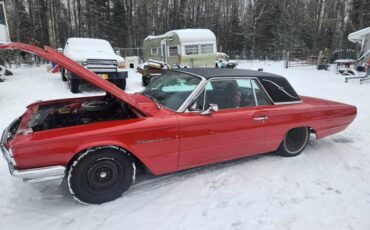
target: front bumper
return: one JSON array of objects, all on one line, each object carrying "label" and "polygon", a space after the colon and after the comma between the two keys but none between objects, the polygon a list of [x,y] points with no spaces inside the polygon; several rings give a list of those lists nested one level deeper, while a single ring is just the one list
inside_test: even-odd
[{"label": "front bumper", "polygon": [[4,144],[1,144],[0,148],[3,155],[8,165],[9,169],[11,175],[15,177],[22,178],[24,182],[34,183],[47,181],[54,180],[63,179],[65,175],[65,171],[67,169],[63,166],[54,166],[38,168],[21,170],[17,170],[15,167],[15,161],[13,157],[12,156],[11,151],[6,148]]}]

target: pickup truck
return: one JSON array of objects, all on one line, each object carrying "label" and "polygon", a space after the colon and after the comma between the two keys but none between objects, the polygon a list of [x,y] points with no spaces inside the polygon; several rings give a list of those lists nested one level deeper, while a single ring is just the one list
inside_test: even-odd
[{"label": "pickup truck", "polygon": [[[126,87],[126,79],[128,76],[127,70],[125,68],[125,63],[123,58],[115,53],[111,45],[108,41],[100,39],[82,38],[69,38],[67,41],[63,52],[65,56],[69,58],[93,72],[103,79],[107,80],[124,90]],[[84,81],[79,76],[63,68],[61,69],[62,81],[68,81],[72,93],[77,93],[79,90],[79,85]]]}]

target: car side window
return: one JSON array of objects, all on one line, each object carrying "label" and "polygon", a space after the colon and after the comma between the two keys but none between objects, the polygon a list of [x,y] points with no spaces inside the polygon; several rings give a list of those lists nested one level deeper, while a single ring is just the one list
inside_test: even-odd
[{"label": "car side window", "polygon": [[263,91],[259,85],[256,81],[257,80],[252,80],[252,86],[256,95],[256,98],[259,106],[264,105],[271,105],[271,103],[264,91]]},{"label": "car side window", "polygon": [[207,83],[206,89],[204,95],[203,110],[207,109],[209,104],[217,104],[220,110],[223,109],[228,109],[246,107],[255,106],[255,102],[254,100],[252,84],[250,79],[227,79],[223,80],[212,80]]}]

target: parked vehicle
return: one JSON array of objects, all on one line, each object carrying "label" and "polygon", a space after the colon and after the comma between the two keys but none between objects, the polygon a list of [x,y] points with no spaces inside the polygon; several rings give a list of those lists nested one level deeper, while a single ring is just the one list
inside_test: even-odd
[{"label": "parked vehicle", "polygon": [[[64,50],[64,55],[93,72],[103,79],[111,82],[124,90],[126,87],[126,79],[128,76],[127,70],[125,68],[125,63],[124,58],[116,54],[108,41],[100,39],[82,38],[69,38],[66,43]],[[68,81],[72,93],[77,93],[79,90],[79,86],[82,81],[81,77],[63,68],[61,72],[63,82],[64,81]]]},{"label": "parked vehicle", "polygon": [[141,74],[142,76],[142,84],[143,86],[147,86],[155,77],[158,77],[162,75],[166,70],[170,69],[170,66],[166,63],[149,59],[147,62],[140,64],[137,68],[137,72]]},{"label": "parked vehicle", "polygon": [[128,94],[47,46],[44,50],[33,46],[17,43],[0,46],[4,49],[18,49],[34,53],[60,65],[107,92],[105,96],[86,97],[37,102],[30,105],[22,116],[16,119],[4,130],[1,140],[1,149],[13,176],[19,177],[29,182],[35,182],[66,178],[69,189],[75,199],[84,203],[97,204],[113,200],[121,196],[135,180],[136,167],[144,167],[154,174],[159,175],[195,167],[257,154],[272,152],[282,156],[291,157],[300,154],[306,146],[311,133],[318,139],[343,131],[356,117],[356,107],[342,103],[298,95],[288,81],[283,77],[263,72],[238,69],[196,68],[170,70],[162,77],[150,83],[142,93]]},{"label": "parked vehicle", "polygon": [[178,30],[172,30],[162,35],[154,36],[149,36],[145,38],[143,43],[144,61],[148,61],[150,59],[167,63],[172,67],[175,65],[182,65],[192,67],[213,67],[216,60],[216,37],[213,32],[207,29],[182,29]]},{"label": "parked vehicle", "polygon": [[234,68],[239,64],[234,60],[230,60],[228,55],[224,53],[217,53],[217,59],[215,63],[215,67],[218,68]]}]

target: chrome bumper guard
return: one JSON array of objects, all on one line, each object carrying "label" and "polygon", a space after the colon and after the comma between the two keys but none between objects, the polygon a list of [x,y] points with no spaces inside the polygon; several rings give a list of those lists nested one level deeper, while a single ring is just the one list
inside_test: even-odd
[{"label": "chrome bumper guard", "polygon": [[67,169],[63,166],[54,166],[38,168],[31,169],[19,170],[15,169],[15,162],[9,150],[7,150],[4,144],[1,144],[0,148],[4,157],[8,164],[9,170],[11,175],[15,177],[22,178],[24,182],[33,183],[48,181],[53,180],[63,179],[65,175],[65,169]]}]

